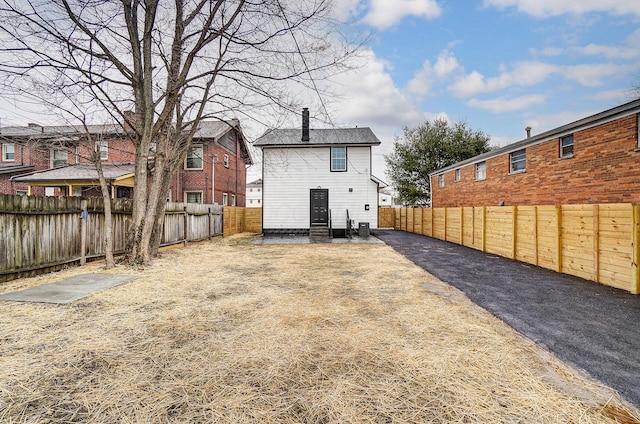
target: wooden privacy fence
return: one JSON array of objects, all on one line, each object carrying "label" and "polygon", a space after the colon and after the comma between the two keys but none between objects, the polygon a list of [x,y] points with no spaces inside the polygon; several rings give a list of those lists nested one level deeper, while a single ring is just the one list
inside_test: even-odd
[{"label": "wooden privacy fence", "polygon": [[[103,203],[101,198],[16,196],[8,195],[0,195],[0,282],[57,269],[67,264],[104,256],[103,242],[105,229]],[[167,203],[161,246],[202,240],[222,233],[222,206],[210,205],[178,203]],[[132,207],[131,201],[119,199],[112,202],[114,253],[123,253],[126,248],[128,223],[130,219]]]},{"label": "wooden privacy fence", "polygon": [[640,294],[640,273],[638,267],[640,260],[640,204],[597,204],[592,205],[512,206],[441,208],[406,208],[398,209],[380,208],[379,213],[380,222],[390,222],[393,214],[393,228],[425,235],[568,274],[626,290],[634,294]]},{"label": "wooden privacy fence", "polygon": [[224,207],[224,223],[223,236],[225,237],[239,233],[245,232],[258,233],[262,233],[262,208]]}]

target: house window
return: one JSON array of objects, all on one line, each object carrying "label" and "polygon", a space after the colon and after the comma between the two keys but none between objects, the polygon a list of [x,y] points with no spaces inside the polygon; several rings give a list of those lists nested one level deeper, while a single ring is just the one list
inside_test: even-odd
[{"label": "house window", "polygon": [[224,167],[229,168],[229,156],[225,154],[223,158],[223,161]]},{"label": "house window", "polygon": [[510,172],[513,173],[524,172],[526,169],[526,149],[522,149],[517,151],[510,154]]},{"label": "house window", "polygon": [[253,204],[253,199],[250,199],[249,203],[250,201],[250,204]]},{"label": "house window", "polygon": [[227,206],[228,199],[228,195],[227,193],[223,193],[222,200],[222,204],[223,206]]},{"label": "house window", "polygon": [[15,159],[15,145],[12,143],[4,143],[2,146],[2,160],[5,161],[14,161]]},{"label": "house window", "polygon": [[261,203],[261,199],[257,199],[257,203],[260,204]]},{"label": "house window", "polygon": [[232,194],[231,197],[231,206],[236,206],[236,196]]},{"label": "house window", "polygon": [[63,167],[68,165],[68,151],[65,149],[53,149],[51,152],[51,168],[58,168]]},{"label": "house window", "polygon": [[200,191],[187,191],[189,192],[185,192],[185,195],[186,203],[202,203],[202,192]]},{"label": "house window", "polygon": [[252,192],[253,192],[253,189],[251,187],[249,191]]},{"label": "house window", "polygon": [[440,175],[439,178],[439,188],[444,188],[444,175]]},{"label": "house window", "polygon": [[486,178],[486,161],[481,162],[476,164],[475,175],[477,181],[485,180]]},{"label": "house window", "polygon": [[460,181],[460,169],[456,169],[455,172],[455,180],[456,182]]},{"label": "house window", "polygon": [[105,139],[101,141],[95,143],[95,148],[96,152],[99,152],[100,158],[100,160],[107,160],[108,158],[108,143]]},{"label": "house window", "polygon": [[331,171],[347,171],[346,152],[346,147],[331,147]]},{"label": "house window", "polygon": [[573,134],[560,138],[560,158],[569,158],[573,156],[574,148],[574,138]]},{"label": "house window", "polygon": [[21,196],[26,196],[28,193],[28,191],[26,190],[16,190],[16,195]]},{"label": "house window", "polygon": [[203,146],[191,146],[188,151],[187,155],[185,169],[203,169]]}]

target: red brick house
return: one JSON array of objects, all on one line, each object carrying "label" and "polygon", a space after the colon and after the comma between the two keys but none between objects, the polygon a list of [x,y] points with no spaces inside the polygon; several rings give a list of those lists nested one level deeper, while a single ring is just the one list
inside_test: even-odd
[{"label": "red brick house", "polygon": [[[90,164],[90,149],[99,149],[104,169],[109,176],[109,182],[114,188],[112,197],[130,197],[133,184],[132,167],[135,157],[135,148],[120,125],[93,125],[88,127],[96,146],[89,146],[86,141],[84,129],[71,126],[40,126],[32,124],[26,127],[5,127],[0,134],[0,194],[64,195],[92,196],[99,195],[97,174]],[[197,132],[185,163],[172,180],[168,201],[182,202],[232,204],[244,206],[245,196],[246,166],[253,164],[238,120],[228,121],[206,121],[201,123]]]},{"label": "red brick house", "polygon": [[513,205],[579,204],[640,202],[640,142],[639,131],[640,103],[639,99],[491,151],[441,169],[430,174],[432,207],[441,207]]}]

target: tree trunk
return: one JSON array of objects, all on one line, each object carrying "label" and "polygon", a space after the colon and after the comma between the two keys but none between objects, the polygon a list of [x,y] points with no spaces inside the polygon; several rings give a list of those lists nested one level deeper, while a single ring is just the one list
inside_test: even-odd
[{"label": "tree trunk", "polygon": [[105,267],[108,269],[115,267],[115,263],[113,249],[113,227],[112,214],[111,193],[104,177],[102,166],[98,152],[95,159],[95,165],[99,178],[104,205],[105,228],[104,237],[105,261]]}]

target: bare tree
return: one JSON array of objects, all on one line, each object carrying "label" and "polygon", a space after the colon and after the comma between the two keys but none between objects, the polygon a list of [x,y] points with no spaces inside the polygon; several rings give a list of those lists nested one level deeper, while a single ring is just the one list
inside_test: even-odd
[{"label": "bare tree", "polygon": [[[158,248],[159,238],[155,236],[164,211],[164,200],[169,187],[168,180],[184,159],[201,120],[213,116],[224,116],[230,112],[245,114],[267,105],[277,113],[299,108],[295,93],[301,89],[311,89],[319,93],[318,81],[339,70],[357,49],[357,44],[337,36],[337,23],[331,17],[331,0],[0,0],[0,29],[4,41],[0,51],[0,71],[4,77],[4,88],[20,95],[41,98],[44,94],[91,108],[95,116],[109,117],[135,129],[129,136],[136,150],[134,204],[131,234],[130,260],[147,263]],[[152,143],[156,145],[154,168],[150,171],[147,160]],[[133,117],[126,115],[127,109],[136,111]]]}]

